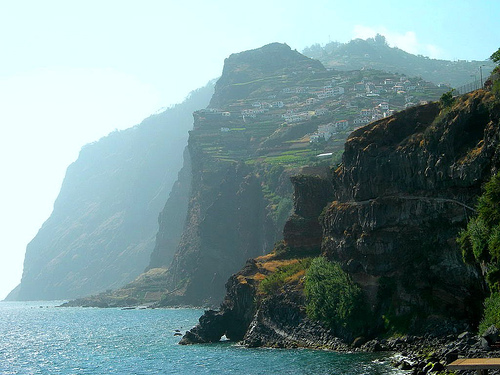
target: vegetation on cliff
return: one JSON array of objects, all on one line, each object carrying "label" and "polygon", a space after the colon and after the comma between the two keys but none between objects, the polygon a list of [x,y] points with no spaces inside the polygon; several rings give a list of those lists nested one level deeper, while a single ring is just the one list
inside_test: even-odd
[{"label": "vegetation on cliff", "polygon": [[[340,329],[347,330],[355,337],[365,332],[367,327],[370,323],[368,319],[368,308],[365,302],[361,288],[353,282],[352,278],[344,271],[338,263],[329,261],[323,257],[318,257],[313,260],[305,276],[305,286],[304,291],[306,298],[306,310],[309,318],[320,321],[330,328],[338,330]],[[337,334],[342,335],[339,331]]]},{"label": "vegetation on cliff", "polygon": [[470,219],[466,229],[462,230],[459,235],[458,241],[462,249],[464,260],[468,262],[476,262],[481,265],[487,281],[491,295],[485,300],[485,307],[484,316],[480,326],[480,332],[484,331],[494,323],[500,329],[500,311],[497,306],[500,306],[500,174],[495,174],[490,181],[485,184],[484,192],[479,198],[477,205],[477,216]]},{"label": "vegetation on cliff", "polygon": [[[483,317],[478,330],[483,333],[490,325],[495,325],[500,329],[500,173],[496,172],[484,186],[482,195],[478,199],[476,206],[476,215],[470,219],[466,228],[460,232],[457,240],[461,248],[464,261],[479,264],[484,274],[491,294],[485,299]],[[499,66],[497,66],[489,80],[488,84],[496,100],[489,105],[496,108],[500,102],[500,80],[498,76]],[[491,55],[490,59],[496,63],[500,63],[500,48]]]}]

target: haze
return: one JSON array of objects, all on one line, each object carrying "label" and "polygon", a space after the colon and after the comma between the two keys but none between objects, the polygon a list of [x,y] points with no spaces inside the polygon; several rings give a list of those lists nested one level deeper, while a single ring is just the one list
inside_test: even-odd
[{"label": "haze", "polygon": [[0,197],[0,300],[20,282],[25,247],[50,214],[67,166],[77,158],[80,148],[116,129],[129,128],[158,110],[181,101],[188,93],[220,75],[225,58],[232,53],[259,47],[270,42],[284,42],[299,51],[312,44],[371,37],[378,33],[385,35],[389,44],[415,54],[444,59],[484,60],[500,47],[497,29],[500,3],[486,0],[471,2],[467,1],[413,2],[409,4],[396,1],[364,1],[350,2],[328,1],[301,2],[297,1],[250,2],[218,1],[140,1],[73,2],[50,1],[32,1],[0,2],[0,36],[2,56],[0,63],[0,159],[2,174]]}]

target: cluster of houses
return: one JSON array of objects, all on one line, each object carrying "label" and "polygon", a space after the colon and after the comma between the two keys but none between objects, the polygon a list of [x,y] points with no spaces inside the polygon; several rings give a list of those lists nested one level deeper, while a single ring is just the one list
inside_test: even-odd
[{"label": "cluster of houses", "polygon": [[268,112],[270,109],[275,108],[281,108],[285,107],[283,101],[273,101],[272,103],[266,102],[255,102],[252,104],[252,108],[242,110],[241,113],[242,118],[244,119],[245,117],[254,118],[258,115],[261,114]]},{"label": "cluster of houses", "polygon": [[383,93],[391,92],[395,92],[399,94],[404,94],[410,91],[417,91],[421,88],[417,84],[413,83],[404,76],[399,79],[400,80],[395,80],[391,78],[383,79],[385,80],[377,84],[371,81],[364,77],[360,82],[354,84],[354,90],[359,92],[363,92],[367,94],[372,96],[379,95]]},{"label": "cluster of houses", "polygon": [[306,121],[310,119],[315,113],[314,111],[295,112],[294,110],[289,110],[284,114],[283,113],[282,117],[286,122],[291,123]]},{"label": "cluster of houses", "polygon": [[309,138],[311,143],[318,142],[324,140],[329,140],[334,134],[339,132],[348,130],[349,126],[349,120],[338,120],[340,121],[333,122],[319,126],[317,131],[315,133],[311,134]]},{"label": "cluster of houses", "polygon": [[357,117],[352,121],[355,127],[361,126],[370,122],[387,117],[393,115],[394,111],[389,108],[389,104],[386,102],[382,102],[370,109],[361,109]]},{"label": "cluster of houses", "polygon": [[[296,123],[310,120],[312,116],[322,116],[330,111],[326,108],[321,106],[322,99],[341,97],[346,91],[357,92],[356,96],[377,97],[384,93],[393,92],[403,95],[407,98],[405,108],[416,104],[410,101],[411,97],[407,93],[411,91],[418,91],[423,88],[419,84],[412,82],[405,77],[398,79],[388,78],[375,84],[371,79],[365,78],[351,86],[346,79],[342,81],[340,77],[335,77],[330,81],[326,82],[322,89],[306,87],[290,87],[280,90],[284,94],[310,94],[305,101],[297,96],[289,98],[290,104],[286,106],[290,109],[280,116],[288,123]],[[354,129],[373,121],[393,115],[395,111],[389,107],[389,102],[381,101],[372,108],[361,108],[355,118],[349,118]],[[250,108],[242,109],[240,113],[241,118],[255,118],[259,115],[264,114],[273,109],[281,109],[285,107],[285,102],[276,99],[276,95],[270,95],[267,101],[257,101],[252,103]],[[349,124],[349,120],[340,120],[319,127],[318,131],[310,136],[311,142],[316,142],[323,139],[327,140],[336,132],[347,130]],[[232,113],[212,108],[205,111],[213,115],[230,117]],[[357,108],[350,105],[349,101],[341,100],[346,108]],[[230,130],[227,128],[220,128],[222,132]]]}]

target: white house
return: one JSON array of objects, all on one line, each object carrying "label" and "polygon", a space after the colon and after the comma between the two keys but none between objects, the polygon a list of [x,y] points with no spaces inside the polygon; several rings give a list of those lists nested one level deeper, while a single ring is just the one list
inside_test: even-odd
[{"label": "white house", "polygon": [[386,102],[381,102],[378,106],[381,110],[385,111],[389,109],[389,104]]}]

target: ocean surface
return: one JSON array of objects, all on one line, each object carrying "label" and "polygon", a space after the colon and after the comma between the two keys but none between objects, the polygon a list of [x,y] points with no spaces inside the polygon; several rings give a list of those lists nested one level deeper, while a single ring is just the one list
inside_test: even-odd
[{"label": "ocean surface", "polygon": [[187,346],[178,345],[181,336],[175,336],[175,330],[186,331],[196,324],[203,311],[196,309],[136,309],[132,310],[85,308],[56,308],[60,302],[0,302],[0,374],[242,374],[401,374],[406,373],[392,368],[387,358],[372,354],[341,354],[327,351],[296,349],[292,350],[270,349],[248,349],[229,342]]}]

